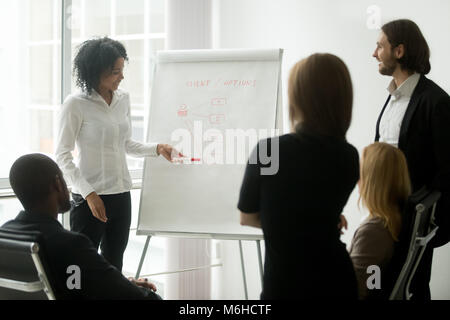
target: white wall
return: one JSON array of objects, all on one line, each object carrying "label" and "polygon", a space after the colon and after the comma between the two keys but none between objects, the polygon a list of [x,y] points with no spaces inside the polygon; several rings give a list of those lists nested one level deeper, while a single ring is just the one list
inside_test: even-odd
[{"label": "white wall", "polygon": [[[380,30],[368,29],[367,20],[374,17],[367,13],[368,6],[375,5],[381,9],[381,24],[397,18],[408,18],[413,20],[419,25],[431,49],[431,71],[428,77],[435,81],[446,91],[450,93],[450,78],[444,74],[450,70],[448,58],[450,47],[448,34],[450,30],[450,1],[442,0],[429,0],[425,2],[419,0],[405,1],[329,0],[216,0],[214,10],[213,23],[215,34],[213,44],[215,48],[258,48],[279,47],[284,49],[283,76],[284,95],[283,99],[286,107],[286,87],[288,71],[295,62],[315,52],[330,52],[342,58],[349,68],[352,77],[354,89],[354,106],[353,121],[347,136],[348,140],[361,152],[363,147],[373,142],[377,116],[387,96],[386,88],[391,78],[379,75],[376,60],[371,57]],[[228,299],[242,299],[244,295],[240,265],[238,243],[224,240],[221,244],[221,255],[224,267],[213,271],[213,298]],[[442,248],[435,250],[431,286],[433,299],[450,299],[450,243]],[[257,299],[261,290],[259,280],[256,250],[254,243],[245,243],[244,248],[249,286],[249,298]],[[349,245],[354,231],[359,224],[362,214],[356,206],[358,195],[356,189],[351,196],[344,212],[349,223],[349,229],[341,239]]]}]

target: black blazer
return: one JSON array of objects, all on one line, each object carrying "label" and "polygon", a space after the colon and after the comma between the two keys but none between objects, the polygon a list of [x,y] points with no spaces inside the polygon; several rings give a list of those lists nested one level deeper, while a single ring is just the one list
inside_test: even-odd
[{"label": "black blazer", "polygon": [[[82,234],[65,230],[58,221],[47,215],[22,211],[16,218],[5,223],[1,228],[23,231],[39,231],[43,237],[45,256],[53,282],[56,299],[161,299],[158,295],[148,289],[134,285],[98,253],[88,238]],[[81,289],[68,289],[66,282],[73,273],[67,273],[67,268],[71,265],[76,265],[80,267],[81,275]]]},{"label": "black blazer", "polygon": [[[450,241],[450,97],[445,91],[422,74],[412,95],[401,125],[398,146],[404,153],[408,164],[413,190],[417,192],[423,185],[432,190],[439,190],[442,194],[436,209],[436,222],[439,227],[437,234],[430,244],[434,247],[439,247]],[[379,141],[379,124],[384,111],[391,97],[390,94],[378,118],[376,126],[376,134],[375,141]]]}]

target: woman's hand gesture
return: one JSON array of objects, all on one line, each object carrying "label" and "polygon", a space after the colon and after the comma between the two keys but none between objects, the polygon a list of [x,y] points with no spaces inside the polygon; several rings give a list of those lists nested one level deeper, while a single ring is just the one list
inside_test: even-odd
[{"label": "woman's hand gesture", "polygon": [[166,144],[158,144],[157,147],[157,152],[160,156],[161,155],[169,161],[171,161],[175,158],[183,157],[183,154],[178,151],[170,145]]}]

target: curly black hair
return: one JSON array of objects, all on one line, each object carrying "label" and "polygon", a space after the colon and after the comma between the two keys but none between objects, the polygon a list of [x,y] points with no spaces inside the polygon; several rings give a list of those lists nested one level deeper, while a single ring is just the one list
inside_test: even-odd
[{"label": "curly black hair", "polygon": [[76,85],[84,92],[91,94],[93,89],[97,88],[99,84],[101,74],[108,70],[111,72],[117,59],[122,57],[128,62],[128,57],[124,46],[119,42],[106,37],[84,41],[78,48],[78,52],[74,60],[73,72],[76,78]]}]

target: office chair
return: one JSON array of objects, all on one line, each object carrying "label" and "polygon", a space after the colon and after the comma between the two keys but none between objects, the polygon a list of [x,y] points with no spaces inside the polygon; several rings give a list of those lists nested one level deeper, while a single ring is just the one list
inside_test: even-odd
[{"label": "office chair", "polygon": [[435,235],[438,228],[434,223],[434,216],[436,204],[440,197],[441,193],[437,191],[430,192],[423,188],[412,195],[409,199],[406,207],[403,224],[403,235],[400,236],[400,243],[396,253],[398,261],[403,261],[403,265],[389,297],[389,300],[410,300],[412,296],[409,290],[411,282],[427,245]]},{"label": "office chair", "polygon": [[42,248],[40,245],[41,241],[41,234],[38,232],[28,232],[18,231],[0,228],[0,300],[41,300],[43,299],[54,300],[55,296],[46,273],[46,265]]}]

